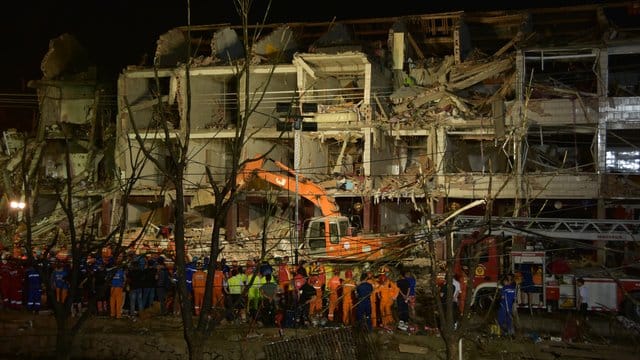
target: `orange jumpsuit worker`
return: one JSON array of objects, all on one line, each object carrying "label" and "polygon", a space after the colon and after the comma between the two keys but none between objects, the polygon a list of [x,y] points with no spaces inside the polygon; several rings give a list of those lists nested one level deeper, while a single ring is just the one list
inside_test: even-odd
[{"label": "orange jumpsuit worker", "polygon": [[332,277],[329,280],[328,285],[329,293],[328,316],[328,321],[334,321],[334,314],[335,310],[339,305],[339,300],[338,291],[342,283],[342,280],[339,275],[339,271],[335,270]]},{"label": "orange jumpsuit worker", "polygon": [[224,274],[221,269],[219,264],[216,264],[213,279],[213,285],[212,306],[215,308],[224,308],[224,288],[223,290],[224,282]]},{"label": "orange jumpsuit worker", "polygon": [[394,323],[394,319],[392,309],[392,307],[399,293],[399,289],[394,281],[392,281],[385,275],[383,274],[379,276],[379,283],[380,305],[380,314],[381,322],[382,326],[392,326]]},{"label": "orange jumpsuit worker", "polygon": [[379,283],[371,271],[368,274],[367,281],[371,284],[373,288],[373,292],[372,292],[370,297],[371,305],[371,323],[374,328],[378,326],[378,301],[377,301],[380,295],[380,288]]},{"label": "orange jumpsuit worker", "polygon": [[353,301],[352,294],[355,289],[356,285],[355,281],[353,278],[353,272],[350,270],[345,270],[345,279],[342,285],[342,307],[343,311],[342,315],[343,325],[351,325],[353,322],[353,312],[352,314]]},{"label": "orange jumpsuit worker", "polygon": [[202,308],[204,296],[206,285],[206,281],[207,273],[203,270],[203,266],[201,262],[197,262],[197,270],[193,273],[192,280],[193,291],[194,295],[195,314],[197,317],[200,313]]},{"label": "orange jumpsuit worker", "polygon": [[110,316],[118,319],[122,318],[122,308],[124,300],[124,295],[123,290],[126,283],[126,273],[124,269],[118,263],[118,267],[115,270],[112,277],[110,285]]},{"label": "orange jumpsuit worker", "polygon": [[315,290],[315,296],[313,300],[310,305],[309,313],[310,317],[317,317],[322,315],[322,300],[323,292],[320,280],[318,275],[314,275],[309,278],[309,282]]},{"label": "orange jumpsuit worker", "polygon": [[308,270],[310,275],[317,275],[318,277],[320,286],[323,288],[326,283],[326,274],[324,266],[316,260],[311,263],[309,270]]}]

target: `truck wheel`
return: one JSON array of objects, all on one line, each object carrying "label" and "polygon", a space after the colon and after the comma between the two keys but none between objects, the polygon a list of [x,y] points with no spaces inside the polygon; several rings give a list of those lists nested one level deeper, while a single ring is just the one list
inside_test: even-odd
[{"label": "truck wheel", "polygon": [[624,311],[624,316],[634,321],[639,322],[640,320],[640,293],[633,293],[629,295],[635,300],[635,303],[629,299],[625,300]]},{"label": "truck wheel", "polygon": [[490,308],[493,302],[495,293],[495,289],[486,288],[481,290],[476,294],[476,298],[474,302],[474,307],[477,312],[482,313],[486,313]]}]

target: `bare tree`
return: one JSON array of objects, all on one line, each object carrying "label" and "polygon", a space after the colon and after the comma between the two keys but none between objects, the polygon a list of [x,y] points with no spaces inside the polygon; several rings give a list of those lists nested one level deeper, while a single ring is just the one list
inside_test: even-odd
[{"label": "bare tree", "polygon": [[[73,341],[91,315],[88,311],[77,314],[78,318],[72,321],[71,314],[72,302],[83,295],[83,289],[87,285],[82,270],[87,263],[83,263],[89,254],[94,253],[105,245],[107,239],[99,239],[97,235],[97,217],[93,216],[98,208],[98,204],[92,204],[89,200],[80,201],[74,192],[81,178],[73,177],[70,155],[71,136],[65,133],[64,144],[64,156],[66,167],[66,176],[59,179],[52,180],[58,206],[64,214],[64,220],[59,223],[56,234],[47,245],[45,252],[45,258],[49,255],[51,249],[63,244],[68,244],[70,249],[69,258],[71,262],[67,276],[64,280],[68,282],[68,296],[64,298],[58,298],[53,284],[53,270],[50,266],[44,268],[42,279],[45,285],[48,301],[52,305],[56,323],[56,359],[70,359],[73,346]],[[95,297],[90,297],[89,302],[95,304]]]},{"label": "bare tree", "polygon": [[[186,274],[187,244],[185,238],[185,176],[190,160],[191,104],[192,99],[191,88],[190,67],[191,41],[186,41],[187,60],[184,65],[185,104],[180,123],[183,136],[172,136],[166,120],[169,113],[168,106],[159,95],[156,99],[159,131],[163,136],[156,137],[166,151],[166,158],[159,158],[153,151],[153,147],[136,125],[135,121],[130,121],[134,134],[135,140],[148,160],[170,181],[176,191],[173,206],[176,290],[183,326],[183,333],[189,352],[189,359],[201,359],[205,354],[205,342],[210,335],[211,325],[210,313],[215,267],[220,252],[221,234],[227,214],[236,200],[237,187],[236,178],[245,161],[243,150],[248,140],[253,134],[248,129],[248,121],[266,94],[266,85],[260,90],[251,90],[250,78],[253,53],[252,45],[260,36],[260,26],[254,27],[254,33],[250,34],[249,16],[253,0],[233,0],[242,22],[242,34],[244,50],[244,58],[236,64],[236,81],[242,81],[244,86],[236,86],[245,89],[242,111],[238,111],[234,123],[235,135],[228,143],[231,158],[225,181],[219,182],[215,180],[211,168],[205,164],[205,171],[214,196],[214,203],[210,206],[213,222],[213,227],[209,245],[209,257],[206,286],[202,310],[196,323],[193,318],[191,301],[186,284]],[[188,12],[187,39],[191,39],[190,14],[190,2],[187,0]],[[131,106],[125,97],[124,101],[130,120],[134,115]],[[160,89],[157,62],[154,66],[156,85]],[[265,83],[268,84],[274,69],[278,65],[274,65]],[[267,254],[263,247],[262,254]]]},{"label": "bare tree", "polygon": [[[79,184],[85,180],[89,174],[73,176],[70,147],[73,141],[71,135],[65,132],[63,140],[63,154],[66,173],[62,178],[46,178],[47,183],[53,186],[58,207],[64,215],[59,222],[53,215],[46,227],[54,230],[43,231],[36,227],[38,237],[34,239],[32,218],[41,185],[36,174],[39,164],[39,157],[30,155],[32,148],[27,145],[37,143],[26,136],[21,156],[20,179],[26,205],[23,211],[25,226],[25,240],[19,244],[26,253],[28,262],[36,262],[35,268],[40,274],[47,296],[48,302],[52,307],[56,323],[56,359],[70,359],[74,340],[93,313],[89,311],[80,312],[76,320],[71,318],[71,308],[73,300],[88,294],[89,309],[95,308],[98,294],[106,292],[108,280],[102,287],[92,288],[92,293],[83,292],[93,285],[87,283],[83,268],[89,255],[98,253],[105,245],[114,249],[113,257],[118,258],[126,248],[123,244],[127,210],[126,203],[132,188],[139,177],[142,165],[146,158],[138,155],[136,161],[132,161],[132,176],[125,182],[112,187],[103,188],[105,198],[116,192],[121,192],[120,199],[124,201],[120,208],[121,215],[110,233],[105,236],[99,234],[99,213],[102,198],[95,202],[76,193],[80,188]],[[46,262],[53,254],[54,249],[59,249],[68,245],[70,250],[69,257],[71,261],[70,272],[65,280],[69,283],[68,296],[64,301],[58,301],[52,277],[54,269]],[[38,260],[30,255],[44,241],[44,250]],[[59,124],[60,128],[64,128],[63,124]]]}]

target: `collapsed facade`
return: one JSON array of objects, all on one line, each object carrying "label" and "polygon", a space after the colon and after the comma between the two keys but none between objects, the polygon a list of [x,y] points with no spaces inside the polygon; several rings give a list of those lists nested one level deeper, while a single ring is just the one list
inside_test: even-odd
[{"label": "collapsed facade", "polygon": [[[365,232],[396,233],[421,222],[426,212],[446,213],[478,199],[494,199],[494,215],[584,218],[638,218],[640,154],[636,146],[640,136],[640,35],[634,25],[638,19],[638,2],[558,8],[471,13],[458,12],[320,23],[267,24],[253,48],[248,103],[258,107],[248,121],[250,137],[242,155],[246,159],[265,153],[326,188],[345,214]],[[245,84],[236,66],[245,56],[239,27],[225,24],[173,29],[159,38],[154,67],[130,66],[121,73],[118,83],[113,155],[98,163],[88,149],[76,157],[96,172],[103,167],[122,181],[132,177],[135,168],[142,171],[127,204],[132,235],[152,216],[149,241],[164,241],[156,235],[171,222],[172,186],[151,162],[136,163],[135,128],[154,152],[169,161],[158,122],[159,96],[163,107],[171,109],[170,138],[190,137],[190,160],[186,175],[190,247],[208,242],[206,209],[212,197],[203,166],[211,167],[215,181],[225,181],[229,164],[229,139],[235,137],[234,121],[245,105]],[[291,223],[298,216],[304,219],[318,214],[312,203],[299,203],[292,194],[256,181],[242,191],[225,224],[227,246],[243,238],[242,248],[227,247],[225,256],[242,260],[258,248],[267,204],[279,204],[267,231],[279,255],[288,254],[294,242]],[[115,222],[111,211],[119,199],[100,195],[103,227]],[[281,108],[282,103],[292,104],[302,122],[301,131],[290,127],[291,114]],[[185,57],[187,43],[196,44],[191,58]],[[189,62],[190,88],[186,86],[185,62]],[[42,94],[56,85],[39,82]],[[96,103],[89,90],[84,97]],[[468,212],[481,214],[484,209],[476,208]],[[42,106],[43,122],[47,113]],[[108,126],[98,127],[108,133]]]}]

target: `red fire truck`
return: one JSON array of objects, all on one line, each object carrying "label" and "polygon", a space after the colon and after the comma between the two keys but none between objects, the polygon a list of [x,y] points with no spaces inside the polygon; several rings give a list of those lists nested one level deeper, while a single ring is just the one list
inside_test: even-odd
[{"label": "red fire truck", "polygon": [[[491,234],[480,239],[477,229],[487,225],[483,217],[459,216],[455,221],[455,225],[459,230],[460,240],[456,255],[455,272],[460,276],[472,276],[473,292],[472,303],[476,307],[485,307],[492,300],[501,277],[509,273],[514,275],[518,288],[517,302],[520,307],[549,310],[576,309],[576,279],[583,278],[589,293],[588,309],[594,311],[604,311],[621,313],[634,320],[640,321],[640,255],[636,253],[640,239],[640,221],[616,220],[528,218],[505,218],[493,219],[490,224]],[[465,265],[469,266],[475,257],[478,265],[471,271],[465,271]],[[610,252],[615,256],[605,256]]]}]

